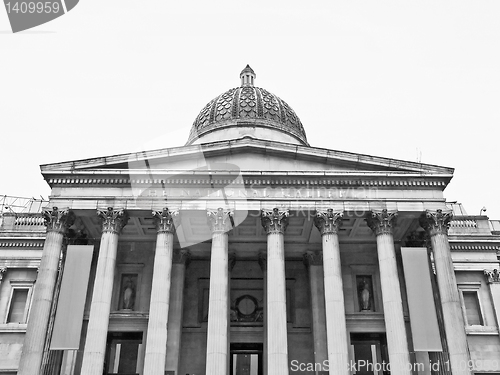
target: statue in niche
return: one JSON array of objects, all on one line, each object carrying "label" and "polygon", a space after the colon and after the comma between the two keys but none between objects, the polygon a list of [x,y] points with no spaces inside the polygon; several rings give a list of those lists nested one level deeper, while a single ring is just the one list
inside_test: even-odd
[{"label": "statue in niche", "polygon": [[135,286],[133,281],[131,277],[126,277],[125,279],[123,293],[123,301],[122,308],[125,310],[134,310],[135,300]]},{"label": "statue in niche", "polygon": [[372,304],[372,300],[373,294],[371,284],[371,277],[364,276],[360,278],[358,285],[359,306],[361,311],[373,311]]}]

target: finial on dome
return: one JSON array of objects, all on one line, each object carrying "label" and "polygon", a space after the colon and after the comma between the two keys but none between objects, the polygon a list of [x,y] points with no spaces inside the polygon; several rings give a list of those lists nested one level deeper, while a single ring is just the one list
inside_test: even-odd
[{"label": "finial on dome", "polygon": [[242,71],[240,74],[241,82],[241,86],[253,86],[256,75],[252,68],[247,64],[247,65]]}]

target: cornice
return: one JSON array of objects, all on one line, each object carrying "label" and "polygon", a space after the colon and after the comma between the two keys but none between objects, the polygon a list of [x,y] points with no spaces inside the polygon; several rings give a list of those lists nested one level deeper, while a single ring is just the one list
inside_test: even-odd
[{"label": "cornice", "polygon": [[[205,172],[193,171],[168,171],[164,170],[144,171],[94,170],[77,173],[67,172],[58,172],[50,173],[45,176],[47,182],[51,187],[58,186],[143,186],[162,187],[166,185],[170,186],[195,187],[208,187],[214,184],[221,185],[236,184],[248,186],[289,186],[312,187],[316,186],[327,187],[341,187],[345,188],[354,187],[385,189],[395,188],[400,189],[412,189],[416,188],[423,189],[444,190],[451,176],[424,175],[378,172],[363,173],[359,172],[317,171],[264,172],[258,171],[248,171],[242,172],[244,178],[237,178],[236,174],[224,171],[215,171],[210,175]],[[151,174],[156,174],[159,178],[151,178]],[[135,178],[130,178],[129,173],[133,174]],[[216,178],[222,174],[223,178]]]},{"label": "cornice", "polygon": [[234,140],[221,141],[198,145],[185,146],[109,156],[50,164],[41,165],[42,174],[52,171],[73,171],[91,168],[100,168],[117,164],[126,164],[130,161],[135,162],[143,160],[152,160],[165,157],[182,159],[191,158],[192,154],[202,151],[205,157],[222,152],[228,154],[250,149],[254,152],[270,154],[282,153],[284,157],[314,159],[320,162],[341,165],[367,165],[374,169],[383,168],[387,171],[404,169],[421,174],[440,174],[453,175],[453,168],[394,159],[327,149],[259,139],[250,136]]}]

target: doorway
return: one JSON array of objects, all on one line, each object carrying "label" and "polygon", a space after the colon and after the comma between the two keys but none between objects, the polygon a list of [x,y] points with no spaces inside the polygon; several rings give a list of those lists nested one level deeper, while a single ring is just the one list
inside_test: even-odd
[{"label": "doorway", "polygon": [[386,337],[384,333],[351,333],[351,364],[356,364],[356,370],[354,373],[357,375],[386,375],[390,374],[386,365],[389,363],[388,356]]},{"label": "doorway", "polygon": [[104,366],[105,368],[105,374],[109,375],[113,374],[120,375],[134,375],[138,374],[138,358],[142,342],[142,332],[109,332],[107,339],[107,347]]},{"label": "doorway", "polygon": [[263,343],[232,343],[230,346],[230,375],[263,375]]}]

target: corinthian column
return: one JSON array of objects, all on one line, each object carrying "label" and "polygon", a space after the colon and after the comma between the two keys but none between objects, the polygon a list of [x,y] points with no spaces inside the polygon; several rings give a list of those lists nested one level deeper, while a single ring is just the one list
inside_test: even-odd
[{"label": "corinthian column", "polygon": [[144,375],[154,375],[164,373],[165,369],[167,346],[167,331],[170,291],[172,265],[173,239],[175,228],[173,220],[173,216],[178,215],[177,211],[172,212],[165,208],[161,211],[154,211],[153,214],[155,221],[157,232],[157,237],[153,273],[148,326],[145,355],[144,364]]},{"label": "corinthian column", "polygon": [[428,211],[421,216],[420,220],[420,224],[427,232],[430,238],[433,252],[438,287],[441,300],[445,330],[449,353],[452,375],[472,374],[467,365],[469,359],[464,319],[452,260],[448,238],[448,233],[449,223],[452,218],[452,213],[438,210],[435,212]]},{"label": "corinthian column", "polygon": [[231,220],[232,212],[219,208],[217,211],[207,210],[208,221],[212,232],[212,241],[210,275],[209,304],[207,335],[206,375],[226,375],[228,372],[228,359],[229,299],[228,246],[228,232],[232,227]]},{"label": "corinthian column", "polygon": [[34,288],[32,305],[19,366],[18,374],[27,375],[34,375],[39,373],[42,361],[44,345],[48,326],[55,285],[57,277],[59,262],[64,235],[69,227],[74,221],[74,215],[67,209],[59,210],[56,206],[51,210],[44,210],[43,214],[47,231],[40,265],[36,282]]},{"label": "corinthian column", "polygon": [[393,375],[411,375],[410,360],[403,311],[399,279],[393,237],[393,225],[397,216],[396,212],[388,212],[385,208],[382,212],[371,212],[366,219],[368,225],[376,235],[379,264],[380,277],[384,310],[384,315],[391,373]]},{"label": "corinthian column", "polygon": [[497,327],[500,327],[500,274],[496,268],[492,270],[484,270],[484,273],[487,279],[487,283],[489,284],[491,297],[492,299],[497,322]]},{"label": "corinthian column", "polygon": [[173,371],[177,375],[179,371],[179,365],[182,331],[183,302],[184,290],[185,272],[190,260],[190,252],[187,250],[176,250],[173,254],[173,260],[171,282],[171,290],[169,312],[168,326],[166,370]]},{"label": "corinthian column", "polygon": [[315,218],[315,224],[319,230],[322,237],[323,259],[324,287],[326,324],[328,351],[329,374],[349,374],[348,365],[348,357],[347,336],[344,299],[340,253],[338,234],[338,230],[341,225],[343,213],[329,209],[325,211],[318,211]]},{"label": "corinthian column", "polygon": [[267,300],[266,313],[267,319],[266,323],[267,327],[267,347],[268,353],[267,358],[268,374],[277,375],[288,375],[287,319],[286,308],[286,289],[285,266],[284,233],[288,224],[288,218],[289,214],[288,210],[281,210],[275,208],[271,211],[267,211],[263,210],[261,218],[263,226],[267,233]]},{"label": "corinthian column", "polygon": [[328,358],[327,341],[327,330],[325,316],[325,303],[323,263],[323,259],[322,252],[317,252],[309,251],[304,254],[304,263],[308,269],[309,277],[310,296],[311,304],[311,320],[313,335],[315,364],[319,364],[323,365],[327,363]]},{"label": "corinthian column", "polygon": [[102,375],[104,362],[111,304],[118,240],[119,234],[128,221],[128,216],[124,210],[118,210],[108,207],[107,210],[98,210],[97,213],[102,221],[102,232],[98,259],[91,304],[89,320],[82,364],[81,373],[87,375]]}]

